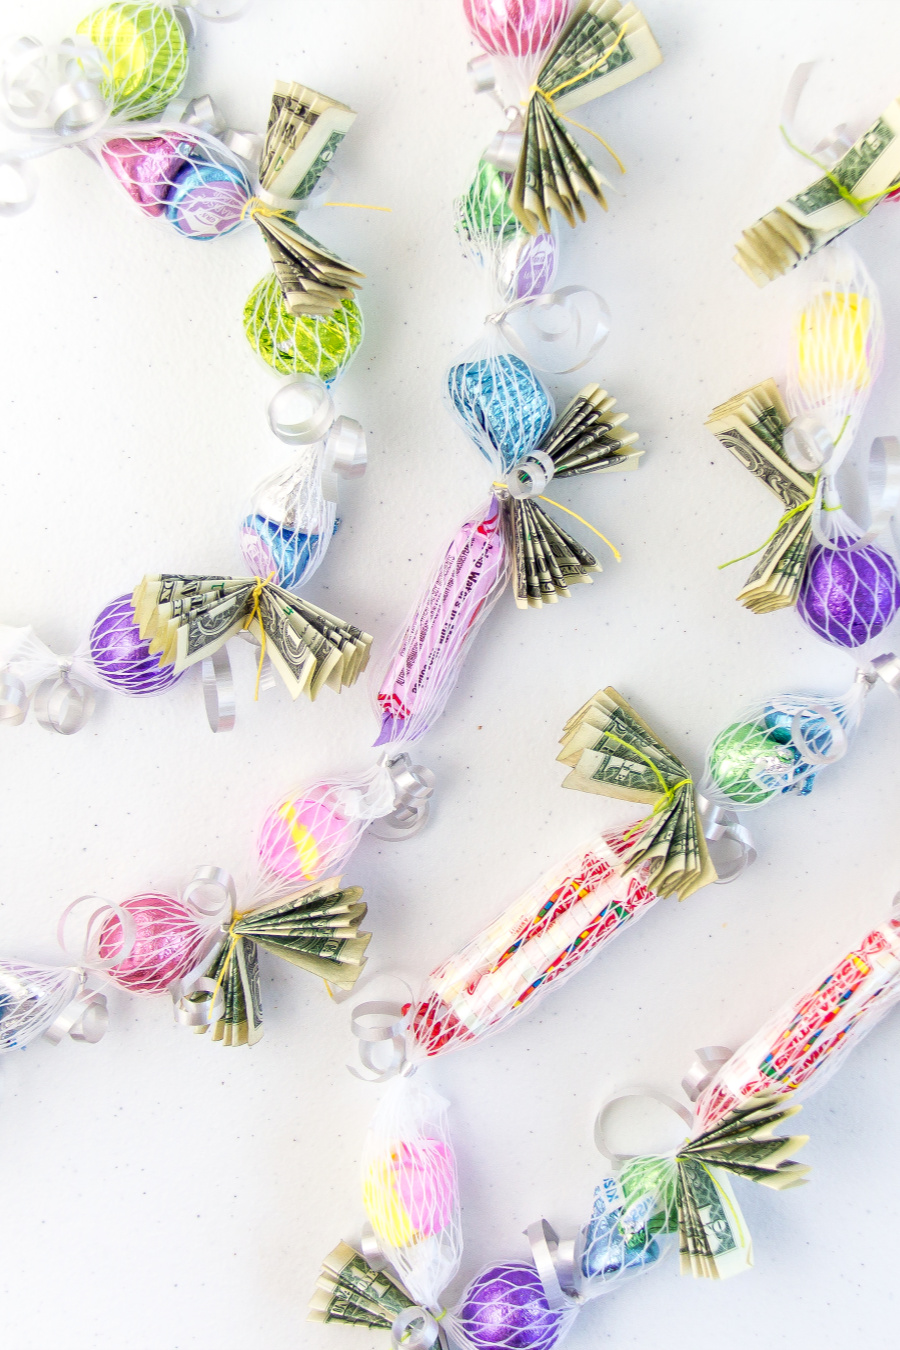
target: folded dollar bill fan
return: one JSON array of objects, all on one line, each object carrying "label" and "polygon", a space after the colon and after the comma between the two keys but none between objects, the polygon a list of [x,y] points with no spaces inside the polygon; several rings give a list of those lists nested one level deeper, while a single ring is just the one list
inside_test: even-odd
[{"label": "folded dollar bill fan", "polygon": [[265,579],[169,575],[147,575],[133,593],[132,604],[142,640],[149,642],[149,655],[158,656],[160,668],[179,672],[213,654],[232,637],[245,630],[260,641],[260,664],[267,655],[294,698],[304,692],[313,700],[325,683],[336,692],[354,683],[367,663],[371,637]]},{"label": "folded dollar bill fan", "polygon": [[550,211],[556,211],[572,226],[586,217],[580,193],[587,193],[605,208],[604,179],[572,135],[569,124],[589,132],[568,113],[651,70],[663,60],[645,17],[630,3],[622,5],[616,0],[587,0],[543,6],[463,0],[467,21],[489,56],[477,58],[470,66],[478,90],[494,90],[496,80],[490,58],[498,56],[516,99],[525,109],[524,119],[518,109],[509,127],[498,135],[485,156],[501,170],[514,172],[508,196],[511,211],[530,234],[550,230]]}]

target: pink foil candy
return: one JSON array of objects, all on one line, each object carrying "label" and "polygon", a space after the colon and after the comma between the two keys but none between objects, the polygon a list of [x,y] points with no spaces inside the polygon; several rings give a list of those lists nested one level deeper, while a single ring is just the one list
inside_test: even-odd
[{"label": "pink foil candy", "polygon": [[[135,929],[134,943],[127,957],[109,970],[109,978],[120,987],[132,993],[151,995],[165,993],[173,982],[183,977],[195,964],[209,936],[210,928],[190,905],[177,898],[160,893],[144,893],[124,901],[120,907],[131,915]],[[111,916],[100,933],[99,956],[105,960],[114,957],[122,942],[122,925],[117,917]]]},{"label": "pink foil candy", "polygon": [[184,165],[191,147],[183,138],[170,136],[157,136],[145,138],[118,137],[107,141],[101,151],[104,161],[135,203],[148,215],[159,216],[163,213],[168,195],[176,175]]},{"label": "pink foil candy", "polygon": [[487,51],[494,54],[516,57],[527,56],[544,51],[554,42],[569,14],[571,0],[463,0],[465,17],[473,33]]},{"label": "pink foil candy", "polygon": [[421,596],[403,632],[376,697],[383,718],[377,745],[418,740],[442,713],[466,655],[470,641],[500,595],[508,580],[508,556],[498,499],[492,495],[486,507],[467,521],[454,536],[429,586]]}]

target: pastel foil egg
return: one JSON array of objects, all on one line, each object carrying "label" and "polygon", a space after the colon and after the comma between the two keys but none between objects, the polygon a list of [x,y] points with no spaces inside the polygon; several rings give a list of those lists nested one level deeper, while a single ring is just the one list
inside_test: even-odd
[{"label": "pastel foil egg", "polygon": [[565,1320],[563,1311],[551,1311],[537,1271],[531,1266],[520,1263],[505,1263],[487,1268],[469,1285],[455,1320],[467,1339],[466,1344],[477,1350],[551,1350],[561,1335]]},{"label": "pastel foil egg", "polygon": [[294,316],[287,308],[281,288],[274,273],[270,273],[251,292],[244,310],[244,329],[249,342],[260,357],[281,374],[311,374],[329,384],[340,374],[358,347],[363,335],[362,313],[355,301],[345,299],[330,317]]},{"label": "pastel foil egg", "polygon": [[209,240],[231,232],[240,225],[244,206],[249,196],[243,174],[237,169],[229,166],[203,162],[187,162],[177,175],[167,198],[165,209],[166,218],[179,232],[192,239]]},{"label": "pastel foil egg", "polygon": [[736,804],[743,806],[760,806],[781,790],[771,783],[773,776],[783,776],[800,757],[792,745],[783,742],[755,720],[730,725],[717,735],[710,749],[709,760],[710,775],[718,790]]},{"label": "pastel foil egg", "polygon": [[305,796],[283,801],[268,813],[261,828],[258,845],[259,859],[263,868],[285,881],[305,885],[329,873],[335,864],[354,843],[357,835],[354,825],[328,799],[328,790],[318,798],[314,788]]},{"label": "pastel foil egg", "polygon": [[154,694],[172,686],[181,676],[175,673],[173,666],[160,667],[158,656],[149,654],[149,643],[141,639],[139,629],[135,621],[130,595],[123,595],[103,609],[94,622],[89,639],[91,660],[98,672],[108,684],[122,692],[138,696]]},{"label": "pastel foil egg", "polygon": [[512,300],[522,300],[534,298],[548,291],[552,285],[556,272],[558,253],[557,241],[551,233],[540,233],[536,235],[521,235],[508,245],[501,266],[501,282],[508,297]]},{"label": "pastel foil egg", "polygon": [[103,145],[101,152],[104,161],[135,203],[149,216],[159,216],[164,213],[167,195],[185,162],[185,155],[191,149],[181,138],[163,135],[144,139],[125,137],[114,137]]},{"label": "pastel foil egg", "polygon": [[895,561],[884,551],[872,543],[852,552],[847,541],[835,548],[817,544],[811,548],[798,599],[798,611],[810,628],[828,642],[847,648],[853,648],[880,634],[892,619],[900,606],[900,578]]},{"label": "pastel foil egg", "polygon": [[[208,933],[193,909],[177,898],[160,893],[144,893],[124,901],[120,907],[129,913],[134,925],[134,943],[126,958],[109,969],[108,976],[115,984],[132,993],[150,995],[165,993],[173,982],[183,977],[195,964]],[[99,952],[104,960],[114,958],[122,943],[122,924],[114,914],[104,925],[100,935]]]},{"label": "pastel foil egg", "polygon": [[151,3],[112,3],[93,12],[77,25],[77,35],[99,49],[104,59],[103,95],[110,101],[112,113],[127,112],[131,119],[159,117],[181,88],[186,78],[188,65],[187,41],[184,30],[171,9]]},{"label": "pastel foil egg", "polygon": [[364,1180],[364,1205],[377,1237],[390,1246],[400,1248],[441,1232],[450,1222],[453,1213],[455,1196],[455,1171],[452,1151],[442,1142],[428,1137],[411,1142],[400,1142],[388,1157],[376,1159]]},{"label": "pastel foil egg", "polygon": [[502,352],[491,357],[459,362],[450,368],[448,375],[448,390],[453,407],[478,446],[489,460],[498,458],[505,473],[524,455],[533,448],[552,424],[554,413],[552,401],[541,381],[526,363],[518,355]]},{"label": "pastel foil egg", "polygon": [[[243,557],[252,575],[266,578],[274,572],[276,584],[291,590],[299,585],[318,550],[320,536],[287,529],[283,524],[259,513],[245,517],[241,527],[240,544]],[[335,531],[340,522],[335,521]]]},{"label": "pastel foil egg", "polygon": [[845,390],[859,392],[871,384],[870,341],[872,325],[872,303],[868,297],[852,292],[826,290],[818,294],[810,305],[801,312],[797,321],[797,380],[802,389],[815,396],[823,387],[838,391]]},{"label": "pastel foil egg", "polygon": [[518,57],[543,51],[553,40],[567,18],[570,8],[570,0],[463,0],[465,17],[473,33],[488,53]]}]

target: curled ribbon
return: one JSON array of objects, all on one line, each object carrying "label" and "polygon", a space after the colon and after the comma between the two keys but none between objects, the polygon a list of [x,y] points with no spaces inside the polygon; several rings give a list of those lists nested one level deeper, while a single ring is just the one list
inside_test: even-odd
[{"label": "curled ribbon", "polygon": [[843,123],[835,127],[814,145],[803,147],[795,130],[794,123],[801,98],[816,62],[807,62],[796,66],[787,87],[781,111],[781,127],[789,144],[805,157],[818,155],[830,165],[840,159],[853,144],[847,125]]},{"label": "curled ribbon", "polygon": [[900,659],[893,652],[887,652],[872,659],[871,665],[877,678],[879,678],[890,687],[895,694],[900,694]]},{"label": "curled ribbon", "polygon": [[544,1218],[529,1225],[523,1232],[530,1243],[532,1259],[543,1287],[548,1306],[554,1311],[580,1306],[582,1299],[577,1290],[575,1258],[575,1239],[560,1241],[556,1232]]},{"label": "curled ribbon", "polygon": [[691,1102],[695,1102],[721,1068],[731,1059],[733,1052],[730,1048],[721,1046],[706,1046],[695,1051],[695,1059],[682,1081],[681,1087]]},{"label": "curled ribbon", "polygon": [[[106,971],[126,960],[135,946],[136,932],[133,917],[121,907],[92,895],[85,895],[72,902],[63,912],[58,923],[57,938],[64,952],[75,957],[73,973],[79,980],[79,990],[42,1034],[51,1044],[58,1044],[67,1035],[76,1040],[91,1043],[98,1043],[108,1030],[109,1015],[106,997],[100,990],[88,988],[87,981],[90,973]],[[80,944],[76,952],[70,951],[66,931],[71,917],[87,903],[95,906],[84,921]],[[110,920],[116,920],[120,925],[121,939],[115,952],[109,957],[101,957],[101,945]]]},{"label": "curled ribbon", "polygon": [[[348,1065],[350,1072],[360,1080],[376,1083],[386,1082],[395,1076],[410,1076],[416,1068],[407,1058],[406,1035],[408,1015],[399,1003],[386,1000],[362,1002],[354,1008],[351,1018],[351,1032],[359,1043],[358,1052],[364,1071]],[[390,1056],[386,1066],[377,1062],[373,1053],[374,1045],[390,1042]]]},{"label": "curled ribbon", "polygon": [[67,1034],[74,1040],[94,1044],[100,1041],[108,1029],[109,1017],[106,997],[99,991],[82,988],[43,1033],[43,1038],[56,1046]]},{"label": "curled ribbon", "polygon": [[[616,1167],[621,1166],[642,1154],[622,1153],[613,1149],[607,1136],[610,1114],[625,1100],[652,1100],[672,1110],[684,1123],[689,1129],[693,1127],[693,1115],[684,1105],[668,1095],[652,1089],[642,1090],[617,1094],[609,1099],[599,1111],[594,1123],[594,1138],[597,1150]],[[679,1144],[670,1150],[653,1154],[660,1157],[674,1157],[681,1145]]]},{"label": "curled ribbon", "polygon": [[231,731],[234,727],[236,714],[236,704],[234,684],[230,660],[226,649],[222,647],[201,662],[201,678],[204,702],[208,723],[214,733]]},{"label": "curled ribbon", "polygon": [[82,729],[92,715],[95,707],[94,692],[86,685],[70,678],[70,662],[61,662],[59,677],[43,680],[34,691],[33,706],[36,719],[42,728],[64,735],[71,735]]},{"label": "curled ribbon", "polygon": [[[832,548],[836,546],[835,540],[822,529],[821,516],[823,510],[832,509],[840,505],[834,487],[834,478],[843,456],[825,428],[813,415],[807,414],[793,420],[785,433],[784,446],[787,457],[794,466],[804,472],[816,472],[818,477],[811,504],[813,508],[811,520],[813,535],[819,543]],[[851,553],[870,543],[888,527],[900,502],[900,440],[893,436],[874,438],[866,463],[866,483],[870,520],[868,528],[848,546]]]},{"label": "curled ribbon", "polygon": [[754,863],[758,855],[751,833],[734,810],[716,803],[696,791],[695,801],[704,837],[708,844],[715,845],[723,841],[738,845],[737,857],[720,857],[720,849],[709,849],[717,873],[716,880],[718,884],[726,884],[736,879],[750,866]]},{"label": "curled ribbon", "polygon": [[[512,349],[521,357],[539,369],[556,374],[571,373],[583,367],[596,356],[609,334],[610,312],[603,298],[588,288],[572,285],[534,297],[527,297],[516,301],[501,311],[487,315],[485,322],[496,326]],[[525,319],[525,337],[521,336],[510,321],[510,315],[521,313]],[[584,314],[581,307],[582,299],[589,312]],[[541,318],[551,321],[542,325]],[[576,296],[580,303],[572,304]]]},{"label": "curled ribbon", "polygon": [[433,772],[421,765],[413,765],[408,753],[385,754],[382,765],[388,776],[392,797],[389,809],[372,820],[368,828],[375,837],[385,840],[395,841],[409,838],[423,827],[429,816],[431,799],[434,793],[435,777]]},{"label": "curled ribbon", "polygon": [[236,909],[236,887],[231,874],[225,869],[212,865],[198,867],[182,894],[183,900],[191,906],[199,916],[210,921],[210,936],[193,969],[171,985],[170,990],[175,1020],[181,1025],[195,1027],[208,1026],[222,1016],[224,1009],[224,996],[221,984],[207,978],[206,973],[227,935],[229,923]]},{"label": "curled ribbon", "polygon": [[430,1350],[442,1341],[440,1328],[434,1315],[428,1310],[419,1305],[413,1305],[408,1307],[396,1317],[391,1327],[391,1350]]}]

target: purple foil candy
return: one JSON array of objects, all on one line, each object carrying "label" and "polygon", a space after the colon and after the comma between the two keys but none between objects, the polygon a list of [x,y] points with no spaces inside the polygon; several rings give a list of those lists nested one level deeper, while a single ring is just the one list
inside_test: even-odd
[{"label": "purple foil candy", "polygon": [[185,165],[177,176],[166,203],[166,218],[183,234],[193,239],[208,240],[230,232],[241,223],[243,209],[249,196],[241,171],[228,166],[204,162],[191,163]]},{"label": "purple foil candy", "polygon": [[527,239],[524,245],[515,244],[519,251],[515,261],[514,284],[514,298],[520,300],[534,298],[549,290],[555,276],[557,263],[557,244],[553,234],[541,233]]},{"label": "purple foil candy", "polygon": [[163,214],[167,196],[179,172],[185,164],[185,157],[192,147],[180,139],[164,136],[145,138],[114,138],[104,145],[101,152],[104,160],[136,204],[148,215],[159,216]]},{"label": "purple foil candy", "polygon": [[815,544],[811,548],[798,600],[798,609],[805,622],[826,641],[847,648],[856,647],[882,632],[900,607],[900,579],[895,562],[887,553],[872,543],[852,552],[849,540],[842,540],[836,548]]},{"label": "purple foil candy", "polygon": [[172,666],[160,667],[158,657],[149,655],[149,644],[141,639],[138,627],[135,623],[130,595],[123,595],[105,607],[95,620],[90,636],[90,651],[94,666],[107,683],[121,692],[137,696],[157,693],[173,685],[180,677]]},{"label": "purple foil candy", "polygon": [[490,1267],[479,1275],[468,1288],[456,1320],[472,1346],[482,1350],[551,1350],[562,1332],[564,1316],[562,1311],[551,1311],[536,1269],[523,1263],[507,1263]]}]

